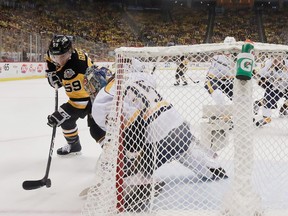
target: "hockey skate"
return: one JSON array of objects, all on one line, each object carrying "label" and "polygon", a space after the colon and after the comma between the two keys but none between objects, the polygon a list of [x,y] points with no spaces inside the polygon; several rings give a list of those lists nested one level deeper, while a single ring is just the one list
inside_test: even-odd
[{"label": "hockey skate", "polygon": [[189,84],[185,81],[183,84],[183,86],[185,86]]},{"label": "hockey skate", "polygon": [[261,127],[271,122],[272,121],[270,117],[264,117],[264,118],[260,120],[255,123],[256,127]]},{"label": "hockey skate", "polygon": [[61,156],[72,155],[77,155],[81,154],[81,150],[82,148],[79,142],[77,142],[73,144],[68,144],[62,147],[57,150],[57,154]]},{"label": "hockey skate", "polygon": [[174,83],[174,86],[179,86],[180,84],[181,83],[178,82]]}]

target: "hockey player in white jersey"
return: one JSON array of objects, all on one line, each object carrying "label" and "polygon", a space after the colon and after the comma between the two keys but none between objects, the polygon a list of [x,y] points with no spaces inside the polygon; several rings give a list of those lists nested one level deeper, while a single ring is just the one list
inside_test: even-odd
[{"label": "hockey player in white jersey", "polygon": [[[210,66],[207,72],[206,77],[205,85],[204,86],[212,98],[215,104],[221,106],[226,104],[226,99],[232,100],[233,94],[233,84],[235,76],[235,66],[233,54],[227,50],[222,53],[217,54],[212,57]],[[229,129],[233,129],[233,124],[232,117],[228,115],[223,114],[218,116],[209,116],[209,122],[214,124],[219,120],[230,125]],[[230,44],[236,42],[235,37],[226,37],[223,44]],[[224,136],[225,131],[221,131],[222,136]]]},{"label": "hockey player in white jersey", "polygon": [[[213,99],[216,105],[224,105],[225,103],[225,97],[227,97],[231,100],[232,100],[233,94],[233,82],[235,75],[235,68],[234,70],[235,65],[233,57],[230,51],[224,51],[224,54],[220,54],[214,55],[212,59],[211,60],[211,64],[208,70],[206,77],[205,87]],[[232,37],[226,37],[224,41],[224,44],[229,44],[237,41]]]},{"label": "hockey player in white jersey", "polygon": [[[134,73],[128,72],[127,85],[124,92],[123,105],[123,112],[125,129],[124,131],[125,149],[131,152],[138,151],[140,145],[144,154],[142,158],[143,163],[153,163],[154,159],[151,150],[155,147],[157,167],[159,167],[172,159],[176,159],[199,174],[208,178],[215,178],[211,172],[220,167],[216,162],[205,156],[205,153],[199,147],[198,141],[192,133],[191,126],[186,122],[182,118],[173,105],[163,99],[161,95],[155,89],[155,80],[151,74],[143,72],[137,72],[133,66]],[[90,93],[91,98],[93,98],[92,115],[95,121],[103,130],[107,131],[107,126],[109,119],[109,113],[113,98],[116,93],[115,86],[116,88],[114,77],[107,83],[104,82],[105,78],[96,67],[92,66],[86,71],[86,88]],[[146,165],[144,172],[147,174],[153,174],[152,166]],[[135,130],[139,132],[136,139],[130,137],[131,133],[136,134]],[[223,172],[220,176],[224,176]]]},{"label": "hockey player in white jersey", "polygon": [[175,76],[176,82],[173,84],[176,86],[180,85],[180,81],[182,80],[183,82],[183,86],[187,85],[187,83],[188,85],[187,80],[185,76],[186,71],[187,73],[188,67],[187,68],[188,63],[189,63],[187,58],[184,57],[186,56],[182,56],[178,59],[177,63],[177,67]]},{"label": "hockey player in white jersey", "polygon": [[[149,179],[157,168],[172,160],[176,160],[196,173],[199,178],[207,181],[216,180],[227,178],[225,170],[220,167],[218,163],[211,158],[207,156],[200,146],[196,138],[191,131],[191,126],[184,120],[171,103],[167,102],[155,89],[156,85],[155,79],[150,73],[140,72],[132,65],[129,67],[124,67],[126,78],[123,97],[123,105],[122,110],[124,127],[123,132],[123,143],[125,151],[126,161],[124,173],[124,182],[135,182],[132,178],[137,175],[143,179]],[[103,130],[107,131],[107,124],[109,124],[109,118],[114,97],[116,93],[116,89],[115,78],[106,83],[105,75],[95,67],[91,66],[87,71],[85,75],[86,88],[93,100],[92,111],[92,115],[95,121]],[[131,162],[131,155],[134,155],[137,160],[137,166]]]},{"label": "hockey player in white jersey", "polygon": [[230,58],[230,54],[221,55],[223,54],[219,55],[216,55],[212,58],[211,65],[208,70],[206,77],[205,87],[211,96],[215,103],[216,104],[220,105],[224,105],[225,103],[225,97],[227,97],[231,100],[232,100],[233,94],[233,88],[234,72],[233,68],[234,66],[233,59]]},{"label": "hockey player in white jersey", "polygon": [[[281,54],[273,58],[270,58],[265,61],[264,65],[255,76],[258,81],[258,85],[265,89],[264,97],[254,102],[254,114],[258,114],[259,108],[262,107],[262,118],[255,123],[257,127],[263,126],[271,122],[272,110],[277,108],[277,104],[280,99],[288,97],[287,90],[288,92],[288,60],[283,58]],[[285,109],[285,104],[280,108],[280,112],[286,111],[281,109]]]}]

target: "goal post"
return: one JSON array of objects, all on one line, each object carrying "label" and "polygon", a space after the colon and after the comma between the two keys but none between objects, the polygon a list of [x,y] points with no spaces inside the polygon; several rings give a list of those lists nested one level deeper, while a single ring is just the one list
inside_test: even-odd
[{"label": "goal post", "polygon": [[[118,215],[213,216],[280,216],[288,215],[288,138],[288,117],[283,112],[288,106],[288,46],[275,44],[253,43],[251,65],[246,62],[239,63],[241,58],[247,57],[243,48],[245,42],[226,43],[163,47],[122,47],[115,50],[116,56],[115,80],[110,83],[114,98],[107,121],[107,131],[102,152],[97,162],[95,184],[90,187],[82,211],[83,216],[93,215],[106,216]],[[251,77],[246,79],[241,75],[236,78],[240,65],[249,67]]]}]

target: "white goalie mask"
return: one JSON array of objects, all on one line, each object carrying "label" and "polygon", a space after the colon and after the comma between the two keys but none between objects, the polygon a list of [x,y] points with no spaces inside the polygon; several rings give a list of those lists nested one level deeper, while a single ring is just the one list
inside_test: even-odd
[{"label": "white goalie mask", "polygon": [[235,41],[237,40],[233,37],[231,37],[227,36],[226,38],[225,36],[224,42],[225,44],[229,44],[237,42]]},{"label": "white goalie mask", "polygon": [[137,72],[144,72],[145,70],[145,65],[137,59],[136,58],[132,58],[131,62],[132,70],[132,71]]},{"label": "white goalie mask", "polygon": [[[228,37],[230,36],[226,37],[225,36],[224,43],[225,44],[231,44],[236,42],[235,38],[233,37]],[[224,53],[224,54],[228,56],[229,55],[231,54],[229,50],[225,50]]]}]

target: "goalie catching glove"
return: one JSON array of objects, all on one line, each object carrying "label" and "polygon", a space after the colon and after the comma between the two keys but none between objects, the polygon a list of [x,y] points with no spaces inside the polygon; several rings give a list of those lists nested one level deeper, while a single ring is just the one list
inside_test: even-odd
[{"label": "goalie catching glove", "polygon": [[57,111],[47,117],[48,121],[47,123],[50,127],[57,126],[57,127],[59,126],[65,121],[71,117],[65,110],[60,107]]}]

